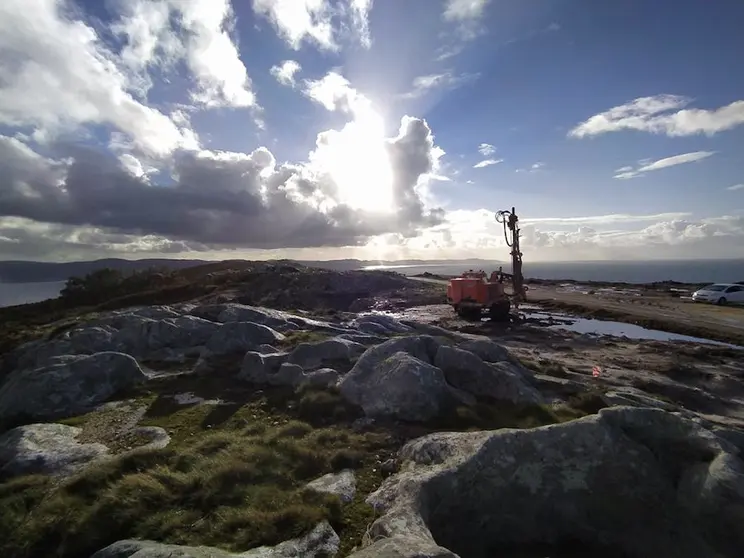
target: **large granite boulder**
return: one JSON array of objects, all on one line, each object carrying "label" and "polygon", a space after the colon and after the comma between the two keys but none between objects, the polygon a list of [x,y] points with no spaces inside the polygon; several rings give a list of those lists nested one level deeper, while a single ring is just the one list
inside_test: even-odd
[{"label": "large granite boulder", "polygon": [[526,430],[432,434],[408,443],[401,451],[402,468],[367,499],[382,515],[369,529],[373,544],[352,555],[356,558],[381,557],[401,558],[582,555],[634,558],[673,556],[680,558],[735,558],[744,546],[744,535],[740,527],[744,512],[744,465],[736,447],[695,423],[660,409],[615,407],[575,421]]},{"label": "large granite boulder", "polygon": [[216,330],[206,342],[202,355],[222,355],[239,352],[245,353],[246,351],[255,349],[264,344],[270,345],[285,340],[284,335],[267,326],[251,322],[231,322],[223,325]]},{"label": "large granite boulder", "polygon": [[11,356],[14,369],[20,369],[37,368],[47,363],[55,357],[72,354],[88,355],[112,349],[112,337],[117,331],[109,326],[95,326],[77,327],[64,332],[50,339],[39,340],[26,343],[17,348]]},{"label": "large granite boulder", "polygon": [[12,429],[0,436],[0,479],[7,479],[16,476],[35,474],[62,476],[73,474],[90,463],[108,455],[108,447],[99,443],[81,443],[76,440],[82,429],[60,424],[31,424]]},{"label": "large granite boulder", "polygon": [[487,398],[517,404],[538,404],[544,402],[539,392],[529,384],[516,366],[509,362],[487,363],[475,354],[443,344],[435,337],[423,335],[393,338],[364,352],[349,373],[342,378],[339,384],[340,391],[345,398],[363,408],[368,416],[379,418],[385,416],[414,421],[428,420],[455,404],[473,404],[476,398]]},{"label": "large granite boulder", "polygon": [[527,382],[517,366],[509,362],[486,363],[474,353],[458,348],[442,345],[438,349],[434,362],[436,366],[442,369],[448,382],[452,385],[472,394],[476,394],[482,397],[519,404],[539,404],[544,402],[543,398],[539,392]]},{"label": "large granite boulder", "polygon": [[287,361],[298,365],[307,370],[320,367],[329,364],[339,363],[350,364],[352,360],[362,354],[366,349],[365,345],[343,338],[337,337],[314,343],[300,343],[291,351]]},{"label": "large granite boulder", "polygon": [[288,354],[284,353],[261,353],[254,351],[249,351],[244,356],[238,378],[245,381],[258,384],[299,387],[305,384],[316,387],[333,387],[338,383],[340,376],[336,369],[324,368],[306,372],[301,366],[287,361]]},{"label": "large granite boulder", "polygon": [[339,537],[328,523],[324,521],[309,533],[301,537],[284,542],[274,547],[260,547],[239,554],[231,553],[216,548],[206,547],[193,547],[170,545],[151,541],[125,540],[114,543],[92,555],[91,558],[327,558],[335,555],[338,551],[340,543]]},{"label": "large granite boulder", "polygon": [[368,417],[374,418],[391,417],[408,421],[428,421],[460,403],[467,401],[466,397],[448,384],[442,370],[403,351],[398,351],[378,363],[370,374],[355,368],[341,380],[339,385],[342,395],[351,402],[360,406]]},{"label": "large granite boulder", "polygon": [[159,359],[172,354],[188,354],[190,350],[197,354],[222,325],[193,316],[180,316],[175,318],[168,318],[161,320],[148,320],[119,330],[113,337],[113,342],[118,350],[138,357]]},{"label": "large granite boulder", "polygon": [[145,375],[134,358],[129,355],[113,352],[103,352],[88,356],[69,355],[52,358],[47,365],[36,369],[17,370],[9,375],[5,382],[0,386],[0,419],[21,416],[37,419],[49,419],[72,416],[87,412],[113,395],[146,379]]}]

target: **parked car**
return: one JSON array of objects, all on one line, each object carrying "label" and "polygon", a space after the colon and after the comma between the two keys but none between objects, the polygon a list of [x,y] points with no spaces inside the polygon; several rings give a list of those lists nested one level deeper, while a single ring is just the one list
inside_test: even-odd
[{"label": "parked car", "polygon": [[730,304],[744,304],[744,285],[740,284],[718,283],[706,286],[693,293],[692,300],[696,302],[701,302],[714,303],[719,305]]}]

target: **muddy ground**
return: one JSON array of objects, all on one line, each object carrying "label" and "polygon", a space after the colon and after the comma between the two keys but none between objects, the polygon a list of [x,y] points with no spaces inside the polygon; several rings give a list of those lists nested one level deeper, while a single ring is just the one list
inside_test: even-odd
[{"label": "muddy ground", "polygon": [[610,319],[637,324],[646,327],[723,341],[744,346],[744,307],[711,305],[692,302],[689,298],[692,289],[679,288],[675,291],[662,291],[640,287],[593,288],[580,285],[530,285],[528,300],[547,308],[570,311],[579,315]]},{"label": "muddy ground", "polygon": [[[717,306],[709,304],[693,303],[689,297],[700,285],[665,282],[637,285],[633,284],[539,280],[541,281],[528,281],[528,302],[542,309],[588,318],[611,320],[694,337],[711,339],[732,344],[744,346],[744,306]],[[414,277],[418,281],[430,284],[440,284],[443,290],[448,282],[446,278],[429,275]]]}]

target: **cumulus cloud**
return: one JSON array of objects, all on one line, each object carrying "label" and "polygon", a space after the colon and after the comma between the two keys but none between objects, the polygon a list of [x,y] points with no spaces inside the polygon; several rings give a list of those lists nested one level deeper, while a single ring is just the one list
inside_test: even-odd
[{"label": "cumulus cloud", "polygon": [[236,45],[229,33],[234,24],[234,14],[229,0],[193,0],[186,2],[175,0],[130,0],[120,2],[122,13],[112,30],[126,41],[121,54],[122,62],[136,70],[142,70],[152,65],[167,67],[181,60],[185,61],[196,81],[196,87],[192,92],[193,100],[210,107],[219,106],[250,107],[256,105],[256,98],[251,89],[251,82]]},{"label": "cumulus cloud", "polygon": [[94,29],[81,21],[70,19],[61,0],[6,0],[0,3],[0,48],[5,62],[0,65],[0,125],[35,128],[35,140],[51,141],[58,133],[77,129],[80,125],[99,124],[112,126],[129,136],[136,147],[152,154],[163,155],[180,148],[197,148],[195,136],[175,123],[163,113],[138,101],[130,91],[130,82],[126,74],[117,64],[117,57],[103,45]]},{"label": "cumulus cloud", "polygon": [[495,153],[496,149],[493,145],[486,143],[481,143],[478,148],[478,151],[482,156],[486,157]]},{"label": "cumulus cloud", "polygon": [[636,168],[628,166],[617,169],[613,178],[620,179],[629,179],[639,177],[644,175],[644,173],[659,170],[677,165],[695,162],[705,159],[715,154],[715,152],[707,151],[698,151],[678,155],[665,158],[643,164]]},{"label": "cumulus cloud", "polygon": [[[520,217],[522,235],[521,244],[527,259],[602,259],[677,258],[694,257],[703,251],[712,257],[744,257],[744,217],[734,215],[694,219],[687,213],[663,213],[651,215],[601,215],[564,218],[528,218],[523,213]],[[424,230],[421,235],[400,240],[398,252],[388,246],[384,252],[390,257],[421,257],[456,258],[473,257],[506,259],[508,252],[500,225],[495,221],[493,211],[481,210],[450,210],[441,224]]]},{"label": "cumulus cloud", "polygon": [[502,160],[504,159],[487,159],[479,162],[475,164],[473,168],[479,169],[498,164],[504,161]]},{"label": "cumulus cloud", "polygon": [[420,76],[414,78],[411,90],[401,95],[401,98],[408,99],[412,99],[421,97],[434,90],[452,90],[468,83],[471,83],[479,78],[479,74],[470,74],[466,73],[455,75],[450,71],[440,73]]},{"label": "cumulus cloud", "polygon": [[316,80],[304,80],[303,92],[307,97],[323,106],[330,111],[339,111],[351,113],[369,106],[369,102],[367,98],[359,94],[357,90],[351,86],[350,81],[336,71],[331,71],[321,78]]},{"label": "cumulus cloud", "polygon": [[340,50],[339,41],[346,35],[368,48],[371,44],[369,29],[369,13],[372,7],[372,0],[339,0],[335,3],[328,0],[253,0],[252,6],[255,13],[268,19],[282,38],[295,50],[299,50],[304,42],[313,44],[322,50],[335,51]]},{"label": "cumulus cloud", "polygon": [[[273,155],[265,147],[248,154],[202,150],[179,152],[171,162],[172,181],[152,186],[131,158],[121,161],[112,156],[80,148],[57,159],[41,156],[16,138],[0,137],[0,216],[27,219],[35,222],[72,227],[94,228],[109,233],[166,239],[178,246],[242,247],[267,249],[312,246],[344,246],[362,243],[372,236],[389,233],[414,235],[420,227],[434,225],[441,221],[442,210],[426,209],[418,191],[422,177],[434,171],[438,154],[430,128],[423,120],[405,116],[397,136],[381,141],[380,148],[390,169],[391,205],[385,213],[374,214],[345,201],[338,175],[317,164],[277,164]],[[334,139],[326,133],[319,136],[316,152],[349,142],[342,129]]]},{"label": "cumulus cloud", "polygon": [[567,134],[571,137],[580,138],[627,130],[633,130],[670,136],[687,136],[703,134],[711,136],[744,124],[744,100],[736,101],[722,107],[710,110],[693,108],[686,108],[693,100],[682,96],[672,95],[658,95],[649,97],[642,97],[593,116],[576,126]]},{"label": "cumulus cloud", "polygon": [[489,4],[490,0],[446,0],[443,14],[443,18],[447,21],[454,21],[458,22],[474,20],[481,18],[484,14],[486,6]]},{"label": "cumulus cloud", "polygon": [[301,67],[299,63],[293,60],[284,60],[281,64],[273,66],[270,70],[271,75],[280,83],[284,85],[291,86],[295,86],[295,74],[301,70]]}]

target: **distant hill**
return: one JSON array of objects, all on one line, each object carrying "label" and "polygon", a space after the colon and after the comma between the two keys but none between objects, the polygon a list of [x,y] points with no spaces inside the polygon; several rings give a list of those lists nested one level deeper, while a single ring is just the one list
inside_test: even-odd
[{"label": "distant hill", "polygon": [[[0,261],[0,282],[11,283],[24,283],[64,281],[73,276],[82,276],[99,269],[110,268],[122,271],[135,271],[155,267],[171,269],[182,269],[216,262],[211,260],[179,259],[150,259],[130,260],[111,258],[91,261],[69,262],[60,263],[25,261]],[[444,265],[461,265],[465,268],[481,268],[485,262],[494,263],[489,260],[474,259],[456,260],[423,260],[415,259],[390,261],[370,260],[343,259],[326,261],[295,261],[302,265],[338,271],[345,271],[380,265],[409,266]],[[232,261],[244,265],[246,260],[225,260],[226,263]]]}]

